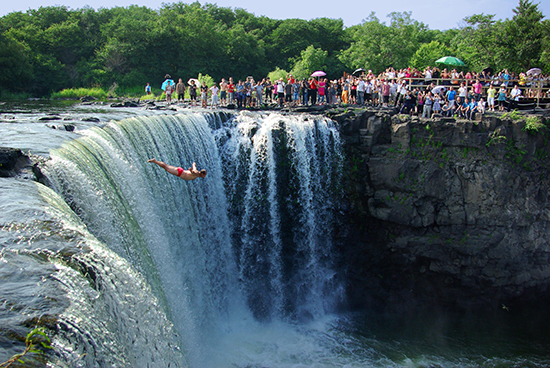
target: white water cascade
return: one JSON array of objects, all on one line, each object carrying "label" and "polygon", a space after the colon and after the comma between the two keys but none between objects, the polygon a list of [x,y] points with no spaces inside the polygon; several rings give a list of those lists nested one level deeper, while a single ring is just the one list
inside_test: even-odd
[{"label": "white water cascade", "polygon": [[[149,286],[136,282],[136,289],[150,288],[167,319],[172,322],[187,361],[191,367],[257,366],[292,366],[307,359],[292,351],[295,340],[304,338],[281,326],[321,321],[333,311],[340,295],[339,279],[334,267],[333,239],[338,223],[333,213],[340,181],[342,158],[338,132],[330,120],[321,117],[270,115],[243,113],[233,116],[222,113],[187,113],[177,115],[132,118],[87,131],[84,137],[66,144],[51,154],[52,160],[45,173],[53,188],[80,218],[95,237],[111,251],[130,263]],[[152,156],[173,165],[187,167],[193,162],[208,170],[207,178],[186,182],[147,162]],[[267,336],[279,335],[289,345],[287,354],[267,346],[273,343]],[[129,273],[123,268],[109,267],[112,282],[116,284],[120,272]],[[136,306],[126,305],[131,316]],[[180,359],[177,351],[172,360]]]}]

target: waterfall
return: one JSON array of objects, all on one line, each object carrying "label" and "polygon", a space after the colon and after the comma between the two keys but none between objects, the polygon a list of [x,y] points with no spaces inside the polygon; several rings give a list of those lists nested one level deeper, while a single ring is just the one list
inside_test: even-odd
[{"label": "waterfall", "polygon": [[341,168],[340,144],[336,130],[329,120],[310,117],[250,114],[240,116],[216,133],[222,155],[227,196],[230,203],[230,220],[232,224],[234,247],[239,268],[239,277],[245,285],[245,292],[249,305],[256,317],[267,318],[304,313],[312,317],[319,316],[332,309],[330,303],[335,281],[330,258],[333,254],[331,242],[334,228],[333,206],[336,195],[335,186],[339,183]]},{"label": "waterfall", "polygon": [[[94,237],[130,264],[146,280],[164,313],[174,325],[191,366],[216,366],[205,358],[212,353],[214,337],[228,332],[228,320],[252,323],[256,321],[309,321],[321,318],[332,311],[340,293],[338,278],[334,269],[332,241],[337,223],[332,209],[338,200],[337,191],[341,176],[342,157],[338,133],[331,120],[321,117],[250,113],[232,115],[221,113],[185,113],[168,116],[136,117],[88,130],[81,139],[69,142],[51,154],[51,162],[44,171],[53,188],[80,218]],[[187,167],[193,162],[208,171],[207,178],[186,182],[147,162],[152,157],[173,165]]]}]

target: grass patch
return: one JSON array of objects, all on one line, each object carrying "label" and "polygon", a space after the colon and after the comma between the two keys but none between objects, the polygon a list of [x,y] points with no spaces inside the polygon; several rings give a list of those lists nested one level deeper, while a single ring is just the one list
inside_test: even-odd
[{"label": "grass patch", "polygon": [[148,95],[145,95],[139,96],[140,101],[155,100],[156,100],[160,97],[152,93]]},{"label": "grass patch", "polygon": [[[117,96],[131,97],[134,98],[140,97],[140,99],[143,99],[145,91],[144,87],[138,86],[129,87],[125,86],[116,86],[116,90],[115,92]],[[159,88],[151,88],[151,95],[145,95],[148,96],[154,95],[153,96],[161,94],[163,91]]]},{"label": "grass patch", "polygon": [[79,99],[85,96],[90,96],[99,99],[106,99],[108,96],[107,92],[100,88],[73,88],[69,89],[65,89],[58,92],[53,92],[51,98],[54,99]]}]

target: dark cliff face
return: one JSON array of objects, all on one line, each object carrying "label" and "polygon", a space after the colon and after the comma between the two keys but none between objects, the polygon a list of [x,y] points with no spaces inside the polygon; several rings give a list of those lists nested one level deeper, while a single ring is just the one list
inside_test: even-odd
[{"label": "dark cliff face", "polygon": [[[408,308],[413,307],[474,308],[500,308],[504,305],[528,303],[549,295],[550,278],[550,164],[549,131],[544,125],[536,132],[525,129],[526,119],[510,120],[488,115],[475,122],[447,119],[425,120],[397,114],[392,110],[357,110],[332,116],[340,125],[345,144],[349,177],[346,185],[350,208],[348,219],[351,229],[342,246],[345,266],[349,275],[348,291],[353,308],[380,307]],[[531,121],[546,122],[542,116]]]}]

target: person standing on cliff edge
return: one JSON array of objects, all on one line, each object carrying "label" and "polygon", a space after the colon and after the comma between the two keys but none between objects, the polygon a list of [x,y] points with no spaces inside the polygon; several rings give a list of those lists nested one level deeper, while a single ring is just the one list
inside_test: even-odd
[{"label": "person standing on cliff edge", "polygon": [[158,165],[169,173],[178,177],[184,180],[194,180],[197,178],[204,178],[207,174],[206,170],[203,169],[199,171],[197,168],[195,163],[193,161],[192,167],[185,171],[183,168],[169,165],[161,161],[159,161],[154,158],[148,160],[148,162],[157,164]]}]

